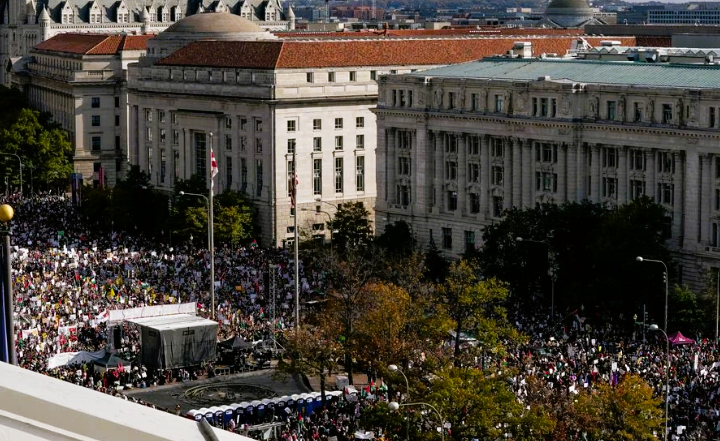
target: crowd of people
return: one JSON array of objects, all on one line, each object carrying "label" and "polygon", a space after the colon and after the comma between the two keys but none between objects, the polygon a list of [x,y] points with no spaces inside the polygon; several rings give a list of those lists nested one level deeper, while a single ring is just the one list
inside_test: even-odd
[{"label": "crowd of people", "polygon": [[[108,310],[187,302],[197,302],[199,313],[209,317],[209,252],[186,244],[161,244],[153,238],[137,237],[116,233],[102,235],[83,223],[67,197],[49,194],[23,199],[19,194],[6,199],[16,210],[12,231],[14,296],[16,317],[16,347],[19,365],[106,393],[121,394],[122,386],[145,387],[201,376],[203,369],[150,372],[138,363],[98,372],[85,365],[48,368],[48,360],[57,353],[102,350],[108,340],[107,318]],[[599,382],[616,383],[626,373],[638,374],[653,387],[657,395],[664,397],[666,352],[663,336],[648,334],[646,341],[621,317],[598,317],[599,312],[578,312],[562,319],[551,319],[547,311],[537,307],[530,311],[517,305],[509,310],[509,317],[530,340],[511,348],[505,360],[482,359],[480,363],[506,363],[519,368],[513,385],[520,401],[527,395],[526,381],[530,376],[543,378],[548,387],[570,394]],[[294,290],[292,256],[284,250],[251,246],[241,248],[217,247],[215,254],[216,287],[216,316],[220,325],[218,341],[237,334],[249,341],[264,339],[271,333],[293,326]],[[720,353],[715,343],[703,339],[692,344],[670,346],[670,439],[681,441],[698,440],[720,435]],[[349,439],[358,428],[357,416],[384,396],[379,393],[374,400],[342,401],[312,415],[289,415],[282,440]],[[324,289],[323,272],[300,264],[301,297]],[[117,355],[131,361],[139,351],[138,338],[132,328],[126,328]],[[277,292],[280,300],[273,311],[262,277],[272,264],[277,265]]]}]

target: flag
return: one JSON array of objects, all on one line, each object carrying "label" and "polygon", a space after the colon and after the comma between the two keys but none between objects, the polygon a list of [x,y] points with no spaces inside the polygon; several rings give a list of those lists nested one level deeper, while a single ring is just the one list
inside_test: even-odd
[{"label": "flag", "polygon": [[211,189],[215,188],[214,187],[214,179],[215,177],[218,173],[218,169],[217,162],[215,158],[213,149],[211,147]]},{"label": "flag", "polygon": [[297,188],[297,184],[298,186],[299,182],[297,175],[297,172],[293,163],[293,170],[291,184],[290,194],[291,204],[291,208],[295,208],[295,203]]}]

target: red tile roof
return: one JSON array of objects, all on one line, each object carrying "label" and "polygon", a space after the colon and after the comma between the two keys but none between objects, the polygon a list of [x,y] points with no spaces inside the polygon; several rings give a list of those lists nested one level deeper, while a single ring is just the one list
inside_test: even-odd
[{"label": "red tile roof", "polygon": [[[502,54],[511,49],[518,38],[489,37],[481,38],[405,39],[333,40],[321,40],[241,41],[202,41],[191,43],[159,61],[159,65],[173,65],[256,69],[373,66],[441,65],[470,61],[493,55]],[[521,40],[532,42],[534,55],[549,53],[565,54],[577,37],[568,36],[560,37],[526,37]],[[612,37],[613,40],[620,40],[622,45],[635,45],[635,37]],[[596,45],[611,37],[585,37],[589,44]]]},{"label": "red tile roof", "polygon": [[148,40],[155,35],[123,35],[89,34],[66,33],[57,35],[36,45],[34,49],[44,51],[94,55],[110,55],[115,54],[123,50],[142,50],[146,49]]},{"label": "red tile roof", "polygon": [[369,30],[326,32],[302,31],[280,32],[274,33],[279,37],[285,39],[312,38],[331,38],[340,39],[384,37],[392,38],[393,37],[401,38],[422,37],[446,37],[456,35],[475,35],[479,36],[486,35],[522,35],[527,36],[550,35],[570,36],[571,35],[583,35],[583,30],[579,29],[530,28],[495,28],[491,27],[478,29],[474,26],[470,28],[436,29],[432,30],[423,29],[409,30],[395,30],[391,29],[381,30]]}]

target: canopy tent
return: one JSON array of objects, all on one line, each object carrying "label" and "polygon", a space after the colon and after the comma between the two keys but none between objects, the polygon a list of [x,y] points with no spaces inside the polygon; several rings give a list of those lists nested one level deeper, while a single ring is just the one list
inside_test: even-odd
[{"label": "canopy tent", "polygon": [[694,344],[695,340],[689,338],[682,335],[681,332],[678,332],[669,336],[668,335],[668,340],[674,345],[681,345]]},{"label": "canopy tent", "polygon": [[250,349],[254,346],[249,342],[247,342],[239,336],[236,336],[219,343],[217,345],[224,349],[235,350],[239,350]]},{"label": "canopy tent", "polygon": [[97,361],[103,359],[107,354],[105,349],[94,352],[81,351],[77,352],[67,352],[56,354],[48,359],[48,369],[52,369],[63,366],[70,365],[84,364]]}]

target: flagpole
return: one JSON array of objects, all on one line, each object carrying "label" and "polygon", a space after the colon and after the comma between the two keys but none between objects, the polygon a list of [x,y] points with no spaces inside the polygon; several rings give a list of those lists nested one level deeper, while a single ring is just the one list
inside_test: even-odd
[{"label": "flagpole", "polygon": [[210,188],[209,195],[208,218],[208,241],[210,248],[210,283],[211,305],[211,319],[215,320],[215,294],[214,285],[215,281],[214,260],[214,218],[213,214],[214,210],[213,201],[215,171],[212,167],[216,167],[213,148],[213,135],[210,131],[211,162],[210,173]]},{"label": "flagpole", "polygon": [[294,233],[294,258],[295,272],[294,276],[295,286],[295,328],[296,334],[299,330],[300,317],[299,310],[299,263],[298,240],[298,230],[297,185],[297,169],[295,148],[293,150],[293,172],[292,181],[293,185],[294,225],[293,229]]}]

